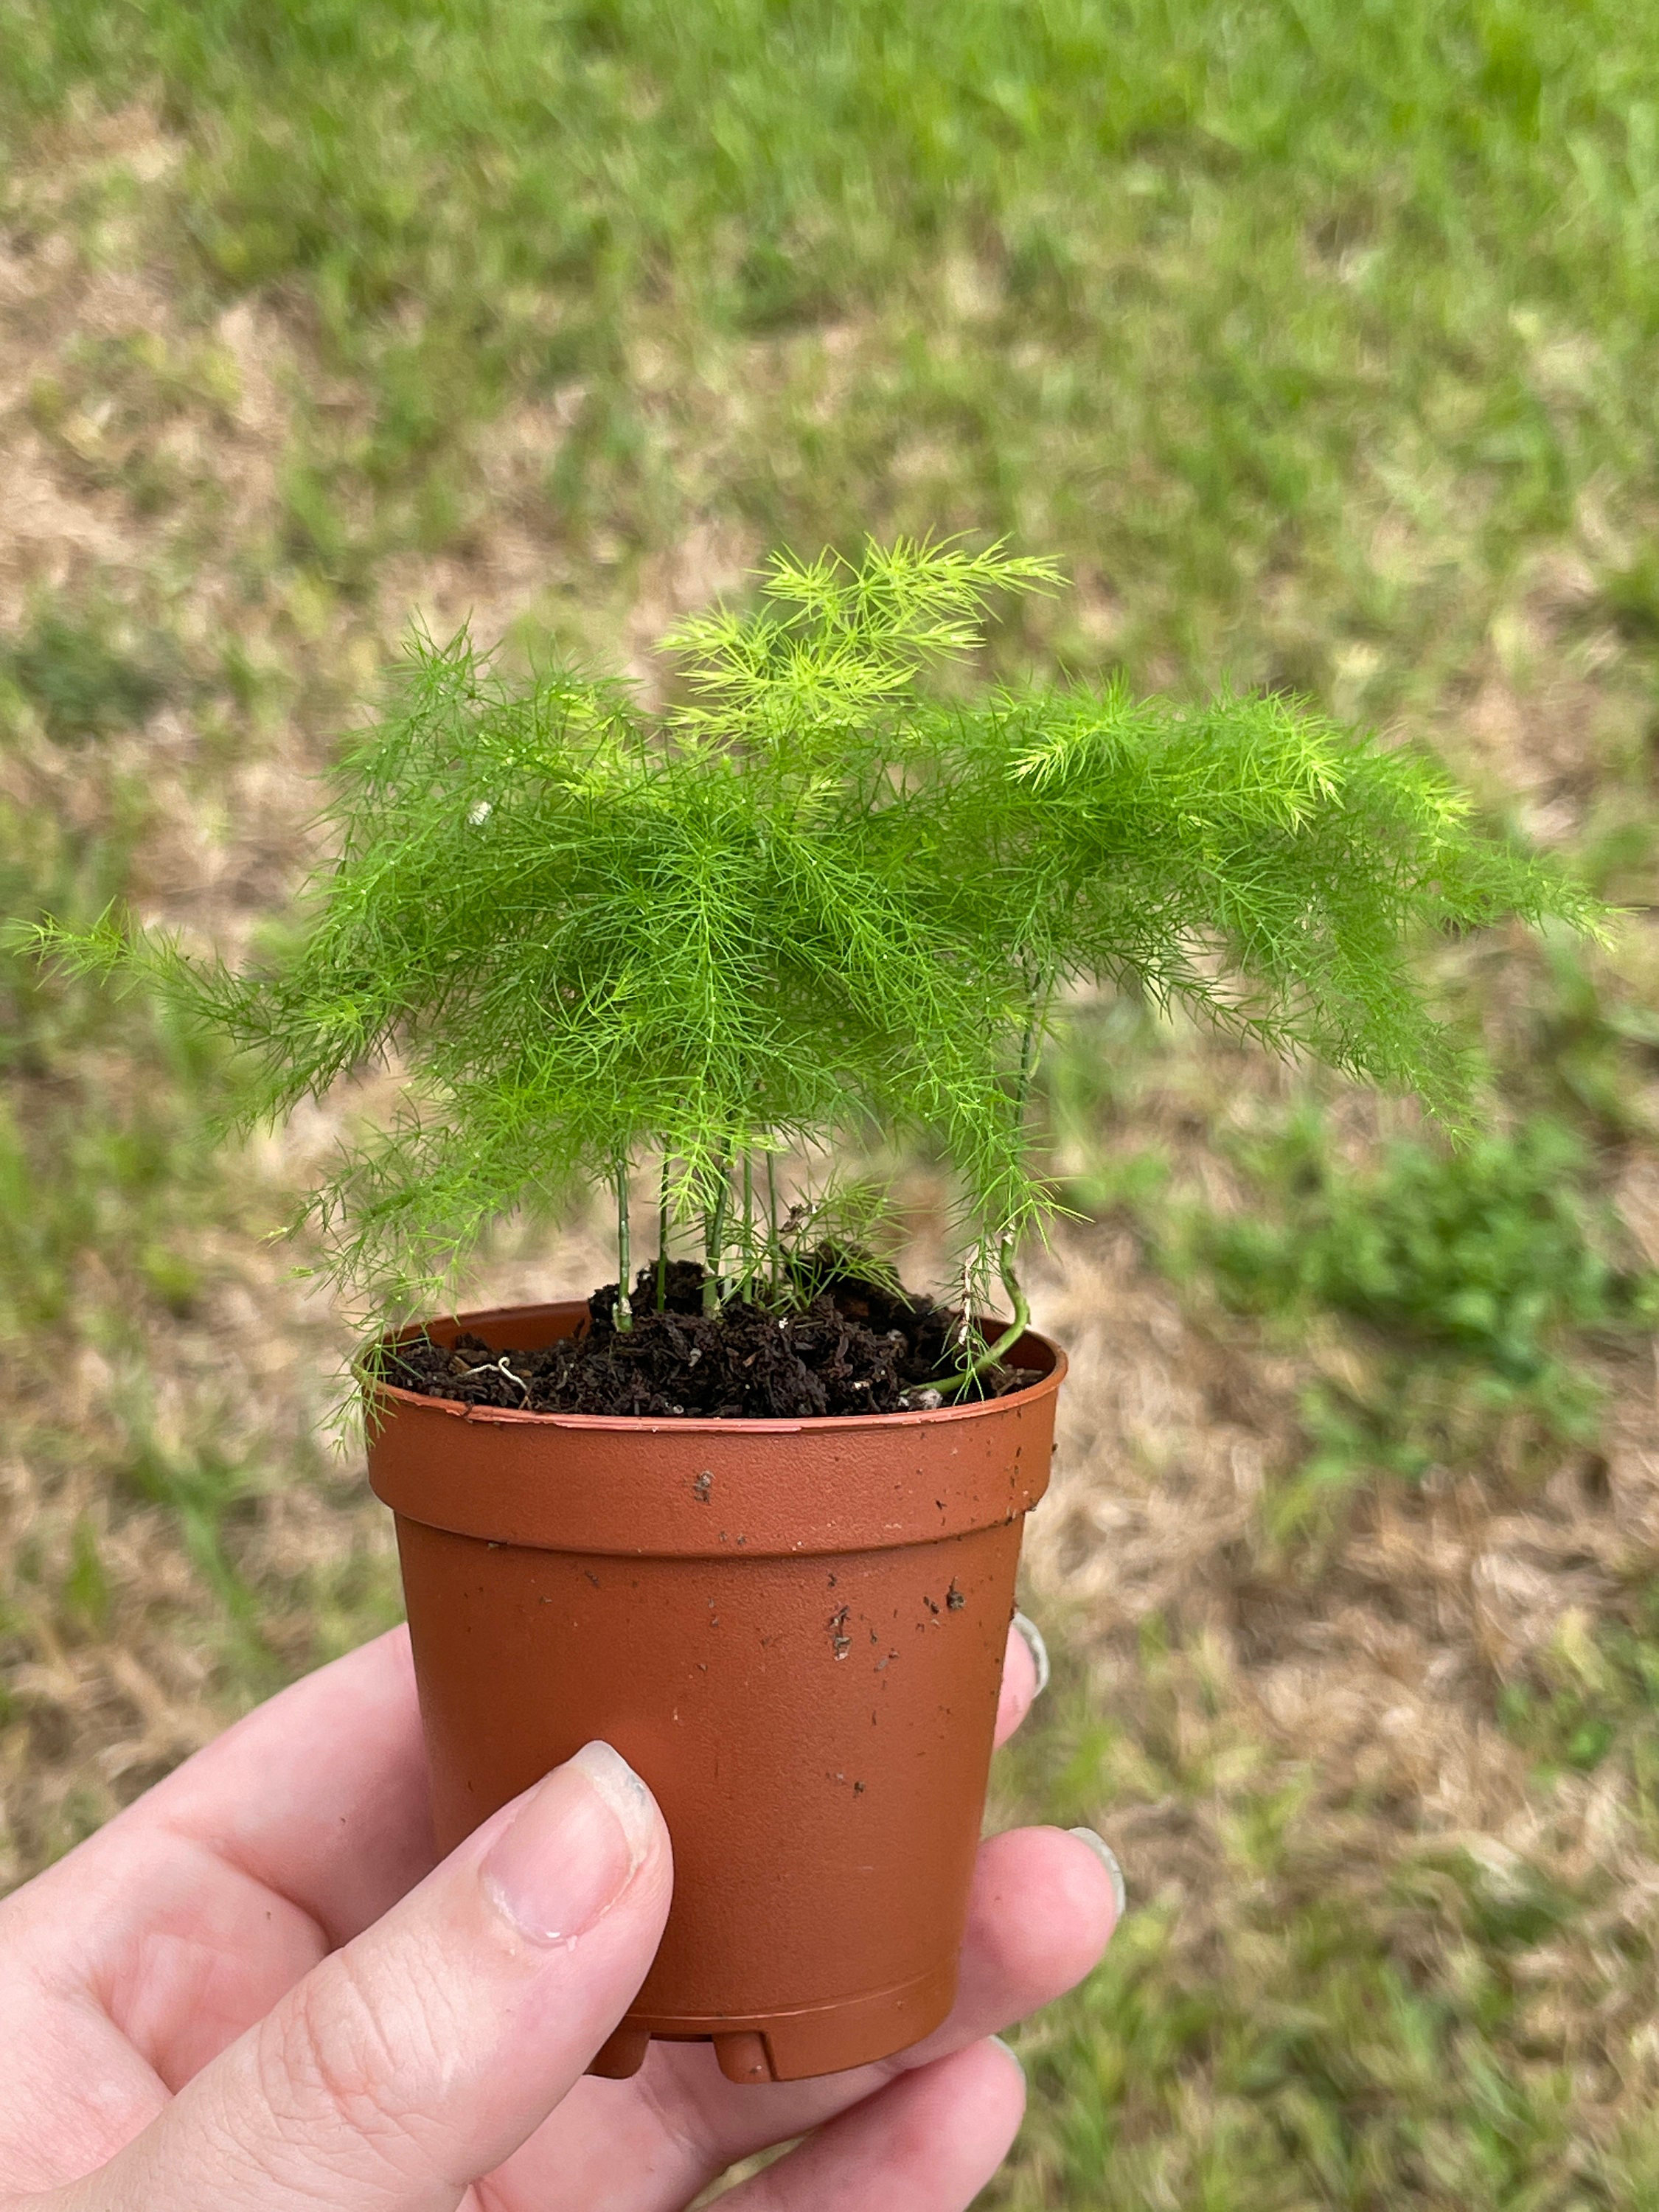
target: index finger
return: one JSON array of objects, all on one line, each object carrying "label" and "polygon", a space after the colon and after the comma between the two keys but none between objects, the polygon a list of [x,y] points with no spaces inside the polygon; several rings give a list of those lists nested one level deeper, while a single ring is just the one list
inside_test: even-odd
[{"label": "index finger", "polygon": [[93,1844],[131,1839],[136,1827],[194,1840],[307,1913],[333,1948],[377,1919],[430,1871],[436,1860],[428,1808],[426,1762],[407,1628],[398,1627],[301,1680],[242,1718],[112,1821]]}]

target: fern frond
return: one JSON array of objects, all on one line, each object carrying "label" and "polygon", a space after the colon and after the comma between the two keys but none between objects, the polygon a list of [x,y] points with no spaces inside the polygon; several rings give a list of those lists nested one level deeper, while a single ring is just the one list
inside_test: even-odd
[{"label": "fern frond", "polygon": [[[1513,917],[1598,929],[1595,904],[1539,855],[1474,823],[1467,797],[1420,751],[1386,749],[1293,701],[1225,695],[1199,708],[1131,696],[1126,687],[1025,691],[954,706],[929,690],[930,673],[977,647],[994,601],[1055,586],[1050,562],[908,538],[847,559],[773,557],[751,609],[694,617],[668,642],[686,659],[690,704],[654,717],[621,684],[556,669],[509,684],[463,629],[445,644],[415,632],[380,715],[344,747],[320,821],[336,857],[302,890],[288,926],[237,973],[106,915],[88,932],[40,931],[42,957],[146,985],[241,1050],[245,1119],[280,1115],[368,1062],[396,1059],[406,1072],[406,1103],[388,1129],[350,1144],[307,1206],[339,1279],[388,1312],[441,1296],[501,1215],[559,1212],[580,1189],[616,1187],[619,1162],[666,1159],[670,1211],[679,1223],[729,1222],[736,1163],[801,1146],[824,1158],[875,1136],[927,1145],[955,1170],[973,1297],[999,1296],[1020,1239],[1053,1216],[1024,1127],[1031,1057],[1071,986],[1127,987],[1275,1049],[1321,1058],[1356,1078],[1416,1089],[1454,1121],[1470,1095],[1470,1054],[1425,993],[1419,953],[1437,937]],[[734,1279],[780,1281],[787,1270],[757,1259],[751,1213],[728,1237]]]}]

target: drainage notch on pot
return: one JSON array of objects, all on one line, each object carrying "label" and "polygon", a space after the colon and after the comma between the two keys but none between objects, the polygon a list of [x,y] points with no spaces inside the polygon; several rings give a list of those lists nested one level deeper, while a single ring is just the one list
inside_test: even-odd
[{"label": "drainage notch on pot", "polygon": [[[395,1513],[441,1846],[446,1849],[588,1740],[611,1741],[653,1787],[674,1841],[675,1898],[660,1949],[637,1999],[592,2069],[616,2077],[635,2071],[652,2039],[711,2040],[733,2081],[802,2079],[885,2057],[932,2032],[951,2009],[982,1807],[1024,1514],[1046,1487],[1062,1353],[1029,1334],[1014,1356],[1042,1379],[1017,1395],[918,1413],[793,1421],[637,1420],[472,1407],[380,1387],[370,1425],[370,1480]],[[501,1350],[536,1348],[574,1330],[587,1309],[575,1303],[471,1314],[430,1325],[437,1340],[466,1329]]]}]

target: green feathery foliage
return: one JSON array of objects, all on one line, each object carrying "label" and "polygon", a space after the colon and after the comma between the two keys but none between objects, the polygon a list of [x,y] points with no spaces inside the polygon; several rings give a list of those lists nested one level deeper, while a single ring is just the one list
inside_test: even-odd
[{"label": "green feathery foliage", "polygon": [[240,974],[106,920],[90,935],[42,933],[59,956],[82,967],[145,971],[165,994],[241,1048],[252,1071],[250,1116],[277,1116],[362,1065],[395,1052],[409,1075],[404,1111],[311,1199],[340,1278],[392,1312],[446,1286],[493,1219],[516,1208],[551,1209],[582,1186],[612,1186],[624,1228],[630,1175],[654,1158],[670,1220],[700,1219],[713,1276],[783,1284],[775,1218],[757,1207],[756,1165],[796,1145],[827,1152],[872,1131],[929,1140],[955,1167],[968,1233],[970,1300],[1000,1273],[1023,1318],[1012,1255],[1050,1205],[1024,1140],[1025,1095],[1040,1038],[1079,983],[1136,988],[1245,1035],[1386,1085],[1413,1086],[1454,1117],[1470,1080],[1467,1059],[1427,1005],[1412,962],[1424,938],[1514,915],[1595,927],[1590,904],[1539,858],[1470,825],[1468,802],[1429,759],[1377,745],[1279,697],[1224,698],[1196,711],[1112,690],[1029,690],[963,705],[927,683],[934,666],[975,647],[989,595],[1052,586],[1045,562],[902,541],[861,560],[772,561],[755,612],[698,617],[668,641],[687,663],[686,704],[651,716],[618,685],[558,672],[512,687],[462,634],[443,647],[417,637],[387,713],[345,751],[326,811],[339,858],[310,885],[286,945]]}]

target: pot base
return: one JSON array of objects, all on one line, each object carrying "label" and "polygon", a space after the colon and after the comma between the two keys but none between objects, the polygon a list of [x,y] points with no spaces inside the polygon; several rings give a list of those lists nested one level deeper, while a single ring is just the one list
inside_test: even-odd
[{"label": "pot base", "polygon": [[651,2040],[713,2042],[722,2075],[737,2084],[803,2081],[885,2059],[923,2039],[946,2019],[955,1998],[957,1975],[954,1964],[884,1991],[801,2010],[744,2018],[626,2015],[587,2069],[606,2079],[629,2079],[643,2063]]}]

